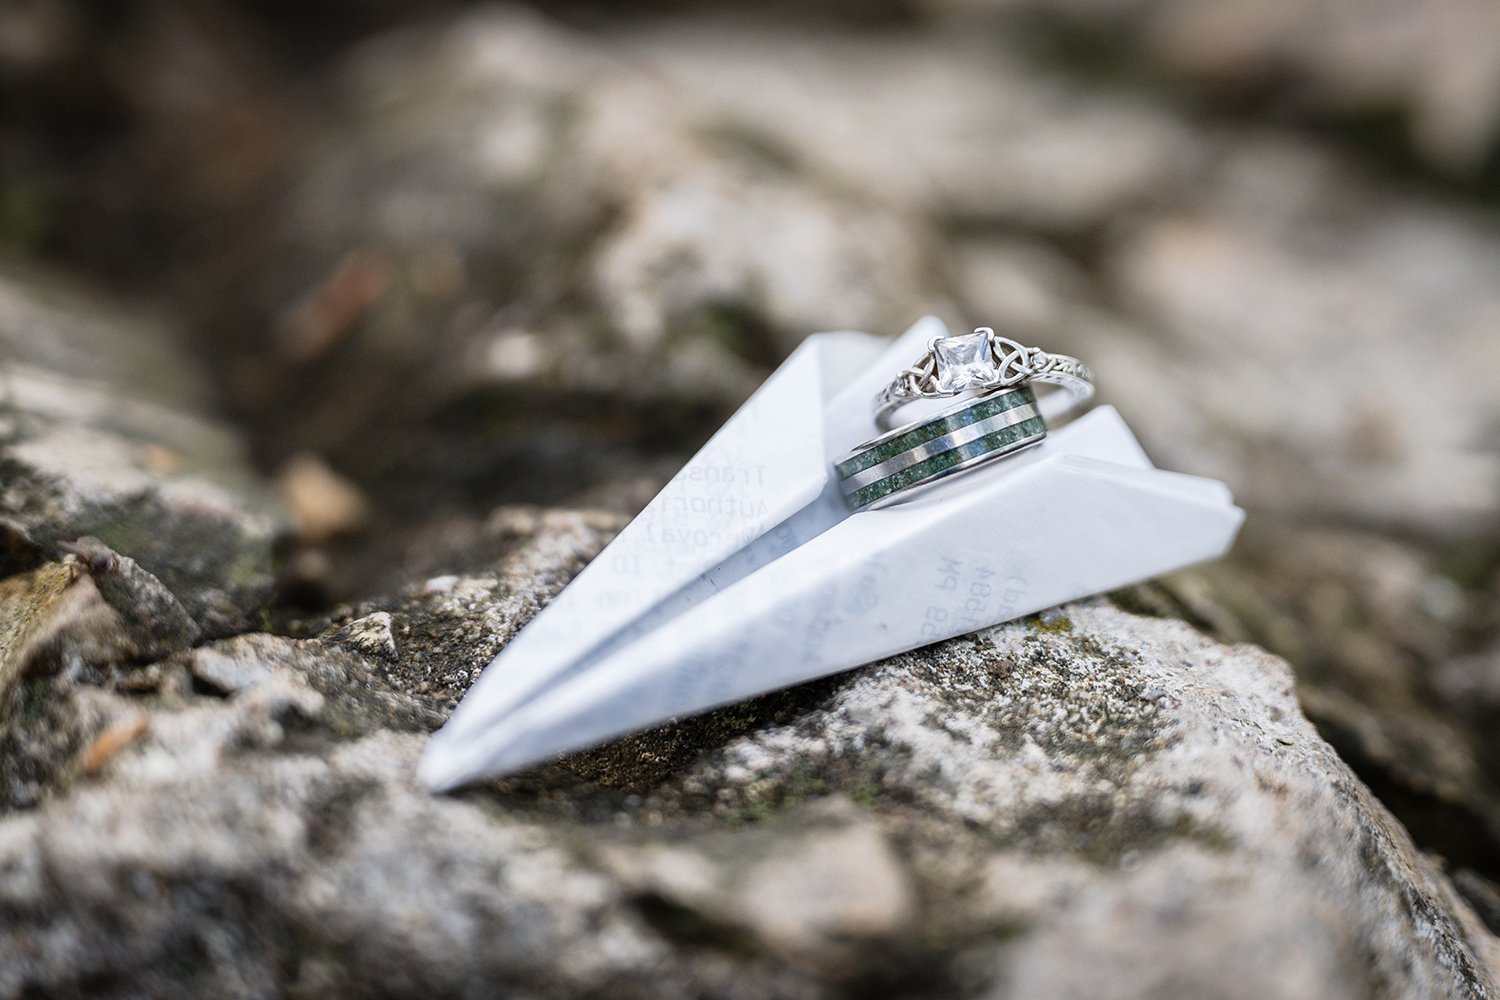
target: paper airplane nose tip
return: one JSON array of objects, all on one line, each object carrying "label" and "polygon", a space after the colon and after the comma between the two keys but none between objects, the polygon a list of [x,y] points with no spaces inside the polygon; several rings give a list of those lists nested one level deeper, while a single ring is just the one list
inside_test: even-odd
[{"label": "paper airplane nose tip", "polygon": [[515,751],[513,733],[507,726],[495,724],[476,732],[473,728],[455,728],[451,723],[430,736],[416,767],[415,778],[433,793],[449,792],[475,781],[501,774],[531,762],[534,758]]},{"label": "paper airplane nose tip", "polygon": [[441,732],[430,737],[416,766],[417,781],[432,792],[437,793],[452,791],[473,777],[464,767],[462,762],[448,744],[452,741],[443,739]]}]

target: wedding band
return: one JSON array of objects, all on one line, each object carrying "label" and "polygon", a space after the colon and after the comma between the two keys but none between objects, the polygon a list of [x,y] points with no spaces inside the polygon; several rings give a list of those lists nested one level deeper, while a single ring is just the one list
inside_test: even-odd
[{"label": "wedding band", "polygon": [[1048,433],[1033,392],[1026,384],[997,389],[975,399],[965,400],[930,417],[909,423],[861,444],[834,466],[847,505],[855,511],[885,506],[944,479],[1014,453],[1041,442]]},{"label": "wedding band", "polygon": [[971,334],[934,338],[923,355],[882,390],[875,399],[875,423],[880,430],[890,429],[896,411],[918,400],[957,396],[967,392],[982,395],[996,389],[1035,381],[1062,390],[1045,394],[1039,401],[1041,417],[1053,423],[1081,407],[1095,394],[1091,370],[1082,362],[1066,355],[1051,354],[995,334],[991,328],[979,327]]}]

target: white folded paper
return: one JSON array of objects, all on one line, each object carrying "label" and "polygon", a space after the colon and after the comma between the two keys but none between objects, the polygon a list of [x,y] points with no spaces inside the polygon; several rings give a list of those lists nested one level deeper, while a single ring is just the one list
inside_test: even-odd
[{"label": "white folded paper", "polygon": [[1116,410],[1102,406],[1050,434],[1042,445],[953,480],[902,505],[850,515],[832,479],[831,462],[874,433],[870,405],[876,391],[945,328],[927,317],[893,343],[855,332],[810,337],[596,559],[493,659],[445,727],[431,738],[419,766],[419,779],[436,791],[506,772],[637,729],[842,670],[1220,556],[1229,548],[1244,517],[1223,483],[1154,469]]}]

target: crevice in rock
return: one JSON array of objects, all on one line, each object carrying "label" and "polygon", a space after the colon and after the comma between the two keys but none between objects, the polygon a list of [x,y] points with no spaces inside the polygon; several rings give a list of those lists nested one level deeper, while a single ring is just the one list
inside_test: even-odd
[{"label": "crevice in rock", "polygon": [[1442,858],[1449,867],[1470,869],[1491,880],[1500,879],[1500,858],[1486,818],[1460,803],[1420,791],[1390,772],[1387,767],[1364,752],[1361,739],[1331,721],[1314,716],[1312,720],[1323,736],[1372,793],[1403,825],[1420,848]]},{"label": "crevice in rock", "polygon": [[1450,873],[1455,889],[1469,904],[1491,932],[1500,935],[1500,885],[1469,868],[1460,868]]},{"label": "crevice in rock", "polygon": [[630,903],[645,923],[667,940],[681,946],[712,949],[743,959],[757,958],[763,954],[763,947],[754,934],[741,927],[721,921],[657,892],[643,892],[629,898]]}]

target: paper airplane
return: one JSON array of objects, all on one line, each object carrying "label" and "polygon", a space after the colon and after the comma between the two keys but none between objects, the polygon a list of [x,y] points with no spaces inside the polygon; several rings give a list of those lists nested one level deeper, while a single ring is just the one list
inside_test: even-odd
[{"label": "paper airplane", "polygon": [[594,561],[493,659],[445,727],[432,736],[418,767],[419,779],[436,791],[499,775],[651,725],[843,670],[1220,556],[1230,547],[1244,516],[1220,482],[1155,469],[1116,410],[1102,406],[1050,434],[1042,444],[895,506],[850,515],[832,478],[832,461],[874,433],[870,402],[881,386],[946,329],[929,316],[893,342],[858,333],[817,334],[806,341]]}]

